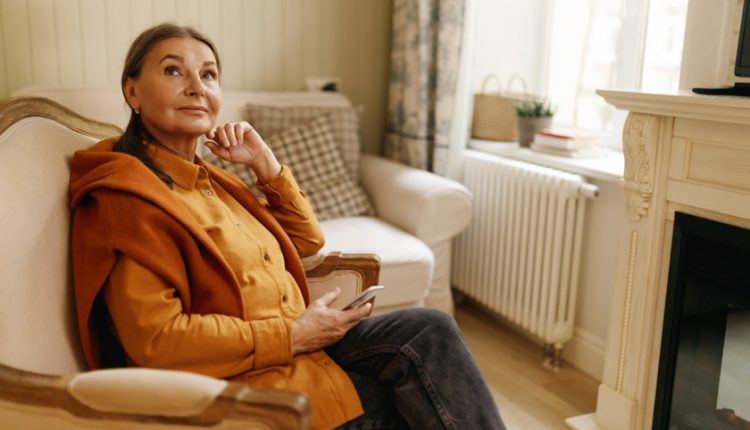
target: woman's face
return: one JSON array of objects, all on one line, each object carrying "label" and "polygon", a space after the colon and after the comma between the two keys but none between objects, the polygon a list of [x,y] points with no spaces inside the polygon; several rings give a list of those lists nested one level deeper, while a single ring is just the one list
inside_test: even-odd
[{"label": "woman's face", "polygon": [[194,139],[207,132],[214,126],[221,103],[221,90],[219,82],[219,73],[215,58],[210,47],[198,40],[187,38],[170,38],[160,42],[147,54],[138,78],[134,79],[128,78],[125,84],[125,93],[131,107],[140,110],[140,115],[148,131],[158,140],[163,143],[182,138]]}]

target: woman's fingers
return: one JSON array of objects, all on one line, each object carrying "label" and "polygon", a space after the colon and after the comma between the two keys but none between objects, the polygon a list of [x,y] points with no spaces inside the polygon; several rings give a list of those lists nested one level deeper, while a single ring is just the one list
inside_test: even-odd
[{"label": "woman's fingers", "polygon": [[344,320],[352,325],[362,319],[366,317],[370,314],[372,307],[372,302],[368,302],[363,305],[356,308],[349,309],[342,312],[342,317]]},{"label": "woman's fingers", "polygon": [[216,129],[214,141],[215,141],[225,148],[229,148],[231,146],[225,130],[224,127],[217,127]]},{"label": "woman's fingers", "polygon": [[372,306],[369,302],[363,306],[345,311],[336,310],[329,307],[325,303],[331,304],[340,293],[339,288],[326,294],[312,303],[298,319],[292,323],[292,347],[295,354],[303,352],[307,352],[321,349],[338,341],[361,319],[369,315]]},{"label": "woman's fingers", "polygon": [[317,301],[326,307],[330,307],[330,306],[336,299],[339,295],[340,295],[341,291],[339,287],[336,287],[336,289],[329,292],[320,297]]},{"label": "woman's fingers", "polygon": [[229,142],[230,147],[235,147],[238,145],[237,138],[235,132],[235,127],[233,123],[226,123],[222,128],[227,137],[227,139]]},{"label": "woman's fingers", "polygon": [[244,143],[244,136],[245,130],[244,130],[246,122],[242,121],[243,122],[234,123],[233,125],[235,137],[237,142],[238,146],[242,146]]},{"label": "woman's fingers", "polygon": [[206,137],[210,140],[217,142],[221,147],[228,148],[239,146],[248,145],[250,149],[254,149],[262,140],[252,126],[245,120],[240,122],[231,122],[215,127],[206,133]]},{"label": "woman's fingers", "polygon": [[228,155],[228,151],[218,143],[214,140],[205,140],[204,145],[210,149],[214,154],[222,158],[224,158]]}]

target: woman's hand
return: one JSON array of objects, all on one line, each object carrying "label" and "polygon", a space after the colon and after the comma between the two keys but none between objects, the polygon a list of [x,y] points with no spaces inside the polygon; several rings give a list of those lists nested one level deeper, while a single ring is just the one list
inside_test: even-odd
[{"label": "woman's hand", "polygon": [[267,183],[279,174],[281,167],[273,153],[255,129],[246,121],[228,123],[218,126],[206,133],[205,145],[216,155],[225,160],[235,163],[246,164],[253,169],[261,183]]},{"label": "woman's hand", "polygon": [[372,304],[368,303],[360,307],[344,311],[333,309],[328,306],[340,295],[340,289],[338,288],[313,301],[300,317],[292,323],[292,355],[319,350],[338,341],[358,322],[370,313]]}]

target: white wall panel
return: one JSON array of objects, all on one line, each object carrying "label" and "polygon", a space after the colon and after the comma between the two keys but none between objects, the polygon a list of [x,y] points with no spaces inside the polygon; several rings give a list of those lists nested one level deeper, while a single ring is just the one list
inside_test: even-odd
[{"label": "white wall panel", "polygon": [[153,0],[130,0],[126,2],[129,7],[128,9],[129,35],[136,35],[147,28],[155,22],[153,18]]},{"label": "white wall panel", "polygon": [[247,0],[242,2],[243,8],[243,23],[242,42],[243,46],[242,65],[243,69],[242,76],[242,88],[249,90],[265,88],[264,85],[263,64],[264,58],[264,45],[263,7],[264,0]]},{"label": "white wall panel", "polygon": [[302,87],[305,77],[302,67],[302,41],[304,36],[302,30],[302,4],[304,0],[282,0],[283,9],[282,12],[284,29],[280,49],[283,55],[283,87],[293,89]]},{"label": "white wall panel", "polygon": [[2,2],[0,2],[0,95],[8,94],[7,76],[6,67],[7,64],[4,37],[4,33],[2,30]]},{"label": "white wall panel", "polygon": [[103,35],[107,42],[107,84],[113,86],[119,86],[120,79],[124,63],[124,59],[132,39],[130,27],[130,7],[128,2],[120,0],[105,0],[105,11],[106,33]]},{"label": "white wall panel", "polygon": [[85,84],[84,79],[83,44],[80,14],[80,5],[79,0],[55,0],[55,22],[56,38],[58,49],[58,56],[59,84],[63,86],[81,86]]},{"label": "white wall panel", "polygon": [[60,81],[58,54],[58,45],[56,37],[56,24],[55,7],[46,0],[28,0],[27,6],[28,18],[30,29],[30,49],[32,69],[32,78],[35,85],[59,85]]},{"label": "white wall panel", "polygon": [[284,18],[282,14],[282,2],[276,1],[267,1],[263,3],[263,23],[264,35],[274,34],[274,37],[264,37],[264,54],[262,60],[264,80],[264,87],[273,90],[279,90],[283,89],[283,74],[279,73],[284,69],[283,54],[283,40],[285,36],[284,29]]},{"label": "white wall panel", "polygon": [[176,7],[174,19],[179,23],[196,27],[200,24],[199,11],[199,4],[198,0],[180,0],[178,8]]},{"label": "white wall panel", "polygon": [[242,27],[243,21],[241,0],[224,0],[220,3],[221,39],[226,42],[220,44],[223,64],[222,79],[222,86],[229,88],[242,88],[242,58],[243,53],[242,38]]},{"label": "white wall panel", "polygon": [[105,3],[100,1],[89,1],[84,3],[80,9],[82,49],[83,73],[85,85],[94,86],[106,86],[108,81],[108,71],[107,38],[102,36],[106,34],[106,24]]},{"label": "white wall panel", "polygon": [[197,28],[211,38],[221,52],[222,52],[226,49],[223,42],[222,33],[221,13],[220,11],[221,5],[225,2],[222,0],[209,2],[203,1],[199,3],[199,12],[200,24]]},{"label": "white wall panel", "polygon": [[323,32],[321,21],[321,14],[319,2],[304,1],[302,5],[302,18],[301,27],[303,35],[302,42],[302,50],[303,72],[305,76],[314,76],[316,72],[318,76],[323,75],[323,69],[322,52],[324,48],[322,45],[321,36]]},{"label": "white wall panel", "polygon": [[204,32],[216,43],[223,62],[222,84],[225,90],[303,90],[306,77],[340,77],[343,91],[356,104],[366,106],[362,124],[365,149],[370,152],[379,152],[383,135],[389,63],[391,0],[217,0],[209,2],[194,0],[0,0],[0,99],[21,88],[32,85],[89,86],[118,86],[126,52],[134,37],[144,29],[159,22],[170,21],[193,26]]},{"label": "white wall panel", "polygon": [[[390,5],[387,9],[383,7],[381,2],[360,2],[360,13],[357,20],[358,25],[357,42],[356,62],[359,66],[356,76],[357,81],[351,86],[356,94],[352,97],[353,101],[364,106],[365,110],[363,117],[363,130],[384,130],[386,123],[386,109],[389,73],[390,69],[390,32],[392,19]],[[382,140],[385,133],[381,133],[377,142],[378,148],[382,147]],[[373,97],[373,91],[383,91],[382,97]],[[343,92],[348,91],[345,86]]]},{"label": "white wall panel", "polygon": [[337,34],[348,34],[352,37],[337,38],[338,46],[336,50],[337,54],[336,68],[341,79],[341,86],[342,90],[347,88],[351,91],[356,88],[355,83],[357,79],[356,71],[357,65],[357,53],[356,48],[358,24],[355,20],[342,17],[354,17],[358,15],[358,6],[361,2],[344,1],[339,1],[338,9],[340,16],[338,23]]},{"label": "white wall panel", "polygon": [[153,11],[153,22],[161,22],[176,21],[177,7],[175,0],[151,0],[153,3],[152,9]]},{"label": "white wall panel", "polygon": [[337,32],[339,11],[337,7],[337,0],[319,0],[317,7],[317,12],[320,25],[320,38],[318,42],[322,74],[327,75],[334,75],[337,66],[338,38]]},{"label": "white wall panel", "polygon": [[0,19],[0,29],[3,33],[5,44],[5,58],[4,64],[6,68],[8,92],[16,89],[34,84],[31,45],[31,30],[29,26],[28,6],[26,0],[0,0],[0,4],[3,15]]}]

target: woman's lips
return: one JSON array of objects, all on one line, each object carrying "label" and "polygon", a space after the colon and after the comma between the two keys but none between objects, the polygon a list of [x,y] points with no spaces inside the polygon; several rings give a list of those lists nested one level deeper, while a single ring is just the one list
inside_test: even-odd
[{"label": "woman's lips", "polygon": [[191,106],[187,107],[179,108],[178,110],[188,113],[197,114],[203,114],[208,112],[207,108],[200,106]]}]

